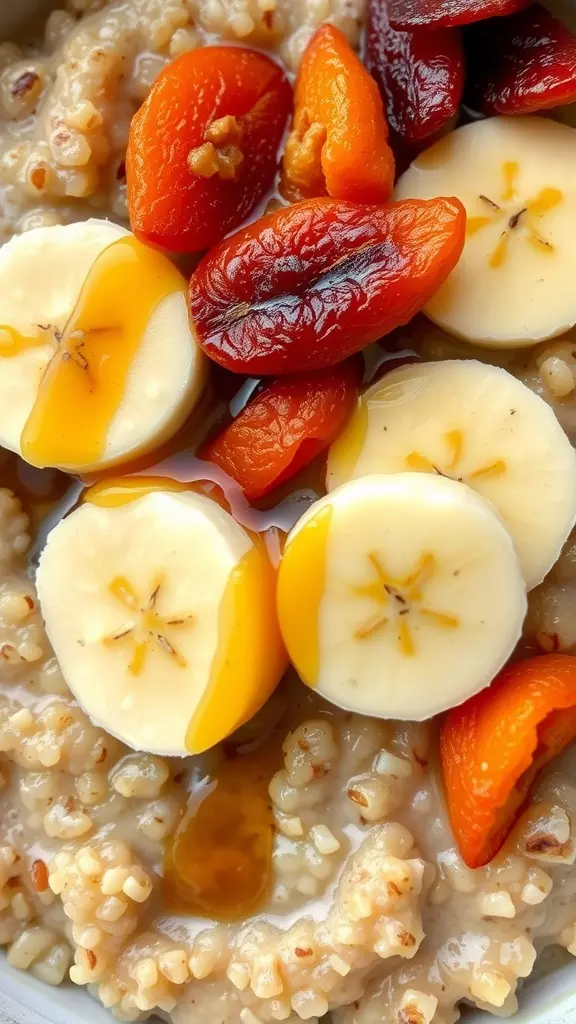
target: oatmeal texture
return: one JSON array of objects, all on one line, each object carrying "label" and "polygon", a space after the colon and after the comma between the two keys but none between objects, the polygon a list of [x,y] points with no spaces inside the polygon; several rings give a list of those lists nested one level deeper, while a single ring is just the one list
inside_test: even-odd
[{"label": "oatmeal texture", "polygon": [[462,998],[500,1014],[514,1011],[518,981],[529,974],[538,949],[555,941],[576,954],[576,786],[558,769],[547,776],[504,851],[487,868],[467,870],[454,848],[439,792],[433,726],[379,722],[331,710],[297,684],[284,698],[285,714],[277,728],[285,766],[271,776],[269,789],[274,817],[273,887],[263,911],[242,923],[219,924],[168,910],[162,900],[163,847],[180,822],[188,793],[199,776],[195,759],[173,761],[128,750],[90,723],[68,692],[44,635],[33,587],[25,569],[28,521],[11,492],[0,492],[0,748],[2,793],[0,797],[0,939],[12,964],[55,986],[67,979],[90,990],[120,1020],[138,1020],[160,1011],[179,1024],[264,1024],[274,1021],[317,1021],[332,1009],[335,1024],[424,1024],[456,1021]]},{"label": "oatmeal texture", "polygon": [[22,48],[10,42],[0,43],[0,241],[33,227],[68,222],[100,214],[122,221],[127,219],[125,169],[124,160],[130,121],[163,66],[180,54],[208,43],[233,42],[264,48],[279,56],[292,71],[297,68],[301,54],[314,30],[326,19],[339,26],[355,44],[358,40],[366,0],[107,0],[69,0],[64,8],[51,12],[41,40]]}]

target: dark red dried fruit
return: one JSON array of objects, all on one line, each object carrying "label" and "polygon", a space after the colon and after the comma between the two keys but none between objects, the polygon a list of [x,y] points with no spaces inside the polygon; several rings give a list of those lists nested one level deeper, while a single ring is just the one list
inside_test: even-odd
[{"label": "dark red dried fruit", "polygon": [[576,37],[568,28],[541,5],[537,4],[507,19],[491,21],[470,30],[467,42],[470,55],[470,81],[468,101],[472,107],[488,115],[501,114],[513,115],[530,113],[573,102],[576,98]]},{"label": "dark red dried fruit", "polygon": [[443,130],[456,116],[463,93],[465,64],[460,30],[456,28],[441,28],[435,31],[422,29],[400,30],[391,27],[388,15],[388,0],[371,0],[368,11],[366,64],[379,86],[384,98],[389,126],[403,143],[414,146]]},{"label": "dark red dried fruit", "polygon": [[389,9],[391,24],[397,28],[426,27],[449,27],[468,24],[484,19],[511,14],[527,6],[530,0],[390,0]]},{"label": "dark red dried fruit", "polygon": [[233,371],[249,375],[300,373],[336,364],[412,318],[434,294],[457,263],[464,244],[465,212],[458,199],[408,200],[386,206],[363,206],[325,197],[308,200],[277,211],[223,241],[202,260],[190,281],[190,310],[202,349],[216,362]]}]

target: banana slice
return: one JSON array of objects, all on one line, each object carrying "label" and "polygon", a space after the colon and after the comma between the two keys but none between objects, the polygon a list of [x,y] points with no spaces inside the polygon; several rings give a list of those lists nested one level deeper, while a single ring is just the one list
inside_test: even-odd
[{"label": "banana slice", "polygon": [[448,332],[478,345],[510,347],[527,346],[563,333],[576,323],[576,291],[573,278],[576,261],[576,187],[573,179],[576,162],[576,130],[540,117],[493,117],[461,127],[418,156],[398,182],[395,197],[399,199],[455,195],[464,203],[468,216],[466,245],[458,265],[425,309],[428,316]]},{"label": "banana slice", "polygon": [[349,710],[381,717],[422,720],[458,704],[490,683],[518,642],[526,608],[526,594],[519,563],[510,536],[491,506],[465,485],[441,477],[412,473],[367,477],[348,482],[314,504],[290,534],[280,568],[278,584],[279,622],[289,655],[304,681],[334,703]]},{"label": "banana slice", "polygon": [[560,551],[576,520],[576,454],[550,407],[506,370],[472,360],[451,360],[407,365],[394,370],[367,390],[343,433],[329,450],[326,487],[330,490],[348,480],[370,474],[412,471],[440,474],[462,481],[488,499],[499,511],[515,543],[528,589],[540,583],[559,557]]},{"label": "banana slice", "polygon": [[152,492],[113,509],[86,502],[51,531],[37,571],[39,599],[49,637],[70,688],[92,720],[133,748],[177,756],[207,750],[249,719],[267,699],[279,681],[286,662],[274,611],[276,576],[260,539],[252,537],[217,503],[198,493]]},{"label": "banana slice", "polygon": [[180,428],[204,384],[204,359],[190,330],[187,311],[185,280],[166,257],[143,246],[130,233],[106,221],[90,220],[80,223],[36,229],[13,239],[0,250],[0,444],[38,466],[52,466],[75,472],[87,472],[125,461],[162,443]]}]

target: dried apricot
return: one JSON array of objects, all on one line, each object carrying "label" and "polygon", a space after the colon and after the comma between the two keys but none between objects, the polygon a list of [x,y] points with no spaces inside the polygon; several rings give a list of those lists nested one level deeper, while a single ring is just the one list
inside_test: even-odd
[{"label": "dried apricot", "polygon": [[361,377],[361,361],[359,357],[331,368],[307,375],[283,378],[268,385],[255,395],[231,424],[203,449],[201,457],[213,462],[239,483],[248,499],[257,499],[297,473],[327,447],[340,431],[354,406]]},{"label": "dried apricot", "polygon": [[509,833],[539,770],[576,738],[576,656],[551,654],[520,661],[503,670],[491,686],[447,714],[441,730],[441,757],[448,809],[456,839],[465,862],[472,868],[484,865],[495,856]]},{"label": "dried apricot", "polygon": [[410,319],[431,298],[457,263],[465,241],[465,211],[458,199],[409,200],[380,207],[363,206],[328,198],[317,198],[278,211],[228,237],[201,261],[190,281],[190,312],[200,345],[213,360],[231,371],[255,376],[300,373],[336,364]]},{"label": "dried apricot", "polygon": [[147,99],[133,119],[126,161],[129,212],[132,231],[145,243],[177,252],[195,252],[209,247],[240,224],[271,187],[278,164],[278,151],[292,105],[292,90],[282,70],[265,55],[239,47],[205,47],[185,53],[166,68],[157,79]]},{"label": "dried apricot", "polygon": [[375,83],[341,31],[326,23],[315,33],[305,52],[296,84],[294,125],[287,141],[283,167],[282,191],[291,199],[327,195],[356,202],[381,203],[389,199],[394,183],[394,158],[388,143],[388,129],[381,99]]}]

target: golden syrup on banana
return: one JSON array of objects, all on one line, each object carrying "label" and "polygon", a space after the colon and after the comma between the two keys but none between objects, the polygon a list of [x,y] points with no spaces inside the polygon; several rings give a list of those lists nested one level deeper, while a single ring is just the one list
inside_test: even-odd
[{"label": "golden syrup on banana", "polygon": [[82,500],[107,508],[121,507],[134,501],[150,493],[166,491],[181,492],[191,489],[186,483],[167,477],[139,475],[127,477],[113,477],[109,479],[104,479],[90,486],[82,495]]},{"label": "golden syrup on banana", "polygon": [[38,348],[48,344],[57,345],[57,338],[49,326],[43,327],[38,324],[38,334],[28,336],[22,334],[12,327],[8,326],[0,325],[0,357],[5,358],[9,358],[14,357],[29,349]]},{"label": "golden syrup on banana", "polygon": [[[185,281],[175,267],[162,255],[146,247],[133,238],[119,238],[98,256],[88,274],[77,304],[42,379],[36,401],[22,435],[22,452],[27,461],[38,466],[58,464],[68,466],[72,470],[98,461],[105,453],[109,429],[120,408],[128,387],[129,375],[154,310],[169,295],[185,289]],[[12,344],[25,344],[27,339],[13,340]]]}]

